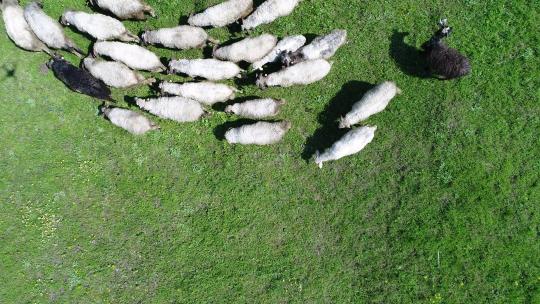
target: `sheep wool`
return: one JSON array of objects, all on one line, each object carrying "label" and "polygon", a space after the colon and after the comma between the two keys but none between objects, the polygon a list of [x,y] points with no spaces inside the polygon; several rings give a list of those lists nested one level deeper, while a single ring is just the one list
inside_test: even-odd
[{"label": "sheep wool", "polygon": [[32,2],[26,6],[24,10],[24,16],[30,27],[36,36],[49,47],[55,49],[64,49],[73,53],[80,57],[83,52],[77,47],[73,41],[66,36],[61,25],[45,13],[37,2]]},{"label": "sheep wool", "polygon": [[125,65],[119,62],[107,61],[88,57],[83,60],[84,68],[88,71],[95,77],[101,80],[109,86],[116,88],[128,88],[144,84],[150,84],[155,82],[155,78],[147,79],[141,74],[130,69]]},{"label": "sheep wool", "polygon": [[287,121],[273,123],[267,122],[258,122],[254,124],[241,126],[241,127],[228,130],[225,135],[226,140],[231,144],[254,145],[271,145],[280,142],[291,127],[291,123]]},{"label": "sheep wool", "polygon": [[146,14],[152,15],[150,16],[155,17],[155,12],[151,6],[140,0],[88,0],[92,5],[97,6],[101,8],[110,12],[120,19],[125,19],[146,20]]},{"label": "sheep wool", "polygon": [[330,72],[332,64],[323,59],[305,61],[282,70],[267,76],[260,76],[256,84],[261,88],[278,86],[285,87],[296,85],[305,85],[313,83],[322,79]]},{"label": "sheep wool", "polygon": [[280,111],[282,105],[285,104],[285,100],[279,100],[268,98],[262,99],[251,100],[241,103],[237,103],[226,107],[225,112],[229,113],[233,113],[240,116],[252,119],[261,119],[278,115]]},{"label": "sheep wool", "polygon": [[351,111],[341,118],[339,128],[348,128],[362,121],[366,120],[373,115],[383,111],[395,96],[401,93],[401,91],[394,82],[385,81],[366,93],[361,100],[354,104]]},{"label": "sheep wool", "polygon": [[363,150],[374,138],[377,127],[375,126],[365,126],[350,131],[328,149],[321,154],[318,151],[315,156],[315,163],[321,168],[323,167],[323,163],[329,161],[337,160],[347,156],[353,155]]},{"label": "sheep wool", "polygon": [[126,43],[118,42],[101,41],[94,44],[93,51],[95,55],[107,56],[116,61],[121,62],[133,69],[155,72],[160,72],[165,70],[166,68],[161,62],[158,56],[152,52],[140,46]]},{"label": "sheep wool", "polygon": [[10,39],[19,47],[28,51],[36,51],[34,52],[44,51],[50,53],[50,51],[47,47],[33,32],[24,17],[24,9],[18,4],[18,0],[4,0],[0,2],[0,7],[2,11],[2,15],[7,33]]},{"label": "sheep wool", "polygon": [[290,52],[294,52],[304,45],[306,42],[306,38],[302,35],[298,35],[294,36],[284,37],[266,56],[252,64],[252,70],[261,70],[263,66],[269,63],[273,63],[277,61],[282,54]]},{"label": "sheep wool", "polygon": [[286,16],[292,13],[296,6],[299,4],[300,0],[268,0],[261,4],[255,11],[255,12],[243,21],[242,30],[248,30],[253,29],[260,25],[268,24],[280,17]]},{"label": "sheep wool", "polygon": [[192,99],[206,105],[210,105],[234,99],[237,91],[236,89],[227,85],[223,84],[208,82],[192,82],[180,84],[168,82],[162,82],[159,86],[162,93],[174,95]]},{"label": "sheep wool", "polygon": [[199,27],[189,26],[179,26],[172,28],[165,28],[144,32],[141,37],[144,43],[155,45],[161,45],[168,48],[185,50],[195,48],[201,48],[206,45],[209,37],[205,30]]},{"label": "sheep wool", "polygon": [[161,98],[145,99],[136,98],[135,101],[140,108],[149,112],[152,114],[164,119],[169,119],[178,122],[193,122],[199,120],[206,113],[201,104],[193,100],[181,97],[159,97]]},{"label": "sheep wool", "polygon": [[72,25],[80,31],[88,34],[98,40],[118,40],[126,42],[139,42],[139,38],[135,35],[129,32],[125,27],[122,22],[114,18],[101,14],[90,14],[85,12],[68,10],[64,12],[61,18],[61,23],[67,26]]},{"label": "sheep wool", "polygon": [[105,117],[111,121],[111,123],[135,135],[142,135],[150,131],[160,129],[157,125],[144,116],[136,112],[130,110],[118,108],[102,108],[101,111]]},{"label": "sheep wool", "polygon": [[283,63],[287,66],[293,65],[299,62],[307,60],[324,59],[328,59],[335,55],[337,51],[347,40],[347,31],[337,29],[326,35],[315,38],[311,43],[303,47],[296,52],[290,53],[283,57]]},{"label": "sheep wool", "polygon": [[203,12],[190,16],[188,20],[188,23],[193,26],[205,27],[209,26],[216,27],[222,27],[233,23],[249,15],[253,10],[253,0],[229,0],[208,8]]},{"label": "sheep wool", "polygon": [[257,37],[244,39],[236,43],[218,49],[214,51],[214,57],[224,60],[235,62],[245,61],[251,63],[255,62],[259,60],[269,53],[277,44],[277,39],[275,36],[268,34],[264,34]]},{"label": "sheep wool", "polygon": [[214,59],[194,59],[192,60],[183,59],[179,60],[171,60],[169,64],[169,73],[182,73],[190,76],[191,77],[201,77],[213,81],[224,80],[239,77],[242,71],[239,66],[232,62],[222,61]]}]

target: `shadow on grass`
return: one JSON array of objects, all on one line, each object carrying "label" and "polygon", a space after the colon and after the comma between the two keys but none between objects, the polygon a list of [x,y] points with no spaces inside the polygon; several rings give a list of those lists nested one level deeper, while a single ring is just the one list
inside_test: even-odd
[{"label": "shadow on grass", "polygon": [[344,85],[334,98],[329,103],[323,112],[318,117],[318,122],[322,125],[312,136],[307,139],[302,156],[304,160],[309,161],[315,153],[317,151],[322,151],[329,147],[343,136],[350,129],[339,129],[339,119],[351,110],[353,104],[360,100],[365,93],[375,86],[366,82],[356,81],[350,81]]},{"label": "shadow on grass", "polygon": [[0,81],[4,81],[10,78],[16,78],[16,68],[10,65],[4,64],[1,67],[3,74],[1,78],[0,77]]},{"label": "shadow on grass", "polygon": [[429,78],[429,75],[426,62],[420,50],[413,46],[407,45],[403,39],[410,34],[407,32],[401,32],[394,30],[391,40],[389,53],[398,67],[407,75],[422,78]]}]

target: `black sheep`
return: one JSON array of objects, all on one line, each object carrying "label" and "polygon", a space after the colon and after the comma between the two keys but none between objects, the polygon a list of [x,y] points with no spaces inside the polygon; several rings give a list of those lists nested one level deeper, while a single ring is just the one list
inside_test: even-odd
[{"label": "black sheep", "polygon": [[468,58],[461,54],[456,50],[447,46],[443,41],[443,39],[449,36],[452,31],[452,27],[448,27],[446,20],[441,20],[439,23],[440,29],[433,35],[431,39],[422,45],[423,52],[430,71],[434,76],[440,79],[447,80],[461,77],[467,75],[471,72],[471,67]]},{"label": "black sheep", "polygon": [[56,77],[64,83],[67,87],[76,92],[80,93],[103,100],[114,101],[111,97],[111,92],[104,82],[91,75],[88,71],[78,68],[59,56],[54,56],[47,64],[48,67],[53,70]]}]

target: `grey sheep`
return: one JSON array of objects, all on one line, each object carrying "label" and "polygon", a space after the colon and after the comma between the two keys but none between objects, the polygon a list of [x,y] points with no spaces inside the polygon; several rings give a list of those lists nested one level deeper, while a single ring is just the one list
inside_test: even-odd
[{"label": "grey sheep", "polygon": [[332,57],[342,45],[346,43],[347,39],[347,31],[337,29],[326,35],[315,38],[311,43],[301,48],[295,52],[288,53],[282,57],[282,61],[285,66],[293,65],[302,61],[320,59],[328,59]]},{"label": "grey sheep", "polygon": [[34,33],[27,22],[24,17],[24,9],[19,5],[18,0],[4,0],[0,2],[0,7],[2,11],[2,15],[7,33],[10,39],[19,47],[25,50],[38,52],[40,51],[44,51],[50,54],[52,53],[48,48]]},{"label": "grey sheep", "polygon": [[267,98],[263,99],[250,100],[242,103],[237,103],[226,107],[225,112],[229,113],[233,113],[240,116],[247,118],[254,119],[261,119],[275,116],[279,114],[282,105],[285,104],[285,100],[281,100]]},{"label": "grey sheep", "polygon": [[273,123],[269,122],[258,122],[254,124],[246,125],[228,130],[225,134],[226,140],[231,144],[254,145],[271,145],[280,142],[291,127],[291,123],[287,121]]},{"label": "grey sheep", "polygon": [[190,16],[188,20],[188,23],[193,26],[205,27],[209,26],[216,27],[222,27],[233,23],[249,15],[253,10],[253,0],[229,0],[208,8],[203,12]]},{"label": "grey sheep", "polygon": [[150,120],[144,116],[136,112],[130,110],[118,108],[101,107],[100,110],[103,115],[115,125],[135,135],[142,135],[150,131],[159,129],[159,126],[154,123]]},{"label": "grey sheep", "polygon": [[292,13],[294,9],[298,4],[301,0],[268,0],[263,3],[248,17],[243,21],[242,30],[248,30],[253,29],[260,25],[264,24],[268,24],[280,17],[286,16]]},{"label": "grey sheep", "polygon": [[116,88],[131,88],[140,85],[151,84],[156,81],[153,78],[147,79],[141,74],[130,69],[122,63],[102,60],[88,57],[83,60],[83,67],[95,77],[101,80],[109,86]]},{"label": "grey sheep", "polygon": [[258,61],[270,52],[277,44],[277,39],[275,36],[268,34],[263,34],[259,36],[251,38],[246,38],[233,44],[215,49],[213,56],[219,59],[234,62],[244,61],[250,63]]},{"label": "grey sheep", "polygon": [[321,168],[323,167],[323,163],[329,161],[337,160],[347,156],[353,155],[363,150],[374,138],[377,127],[375,126],[365,126],[350,131],[328,149],[322,153],[317,152],[315,156],[315,163]]},{"label": "grey sheep", "polygon": [[200,103],[193,100],[181,97],[161,97],[159,98],[144,99],[138,98],[135,99],[136,104],[142,109],[147,111],[161,118],[172,120],[178,122],[192,122],[197,121],[204,116],[206,112]]},{"label": "grey sheep", "polygon": [[141,0],[89,0],[89,3],[102,9],[110,12],[120,19],[125,19],[146,20],[146,13],[154,17],[156,16],[153,8]]},{"label": "grey sheep", "polygon": [[143,42],[147,44],[157,45],[161,45],[168,48],[184,50],[195,48],[202,48],[209,42],[215,43],[216,41],[210,38],[209,37],[205,30],[199,27],[189,26],[184,25],[171,28],[163,28],[155,30],[145,31],[141,36]]},{"label": "grey sheep", "polygon": [[55,49],[63,49],[73,53],[79,57],[82,57],[83,51],[79,48],[76,45],[71,39],[66,36],[61,25],[49,16],[42,10],[42,6],[36,2],[31,2],[24,8],[24,16],[30,27],[37,37],[50,48]]},{"label": "grey sheep", "polygon": [[339,128],[348,128],[362,121],[366,120],[373,115],[383,111],[395,96],[401,93],[401,91],[394,82],[387,81],[378,85],[366,93],[361,100],[354,104],[351,111],[341,118]]},{"label": "grey sheep", "polygon": [[122,22],[114,18],[104,15],[95,13],[95,14],[86,13],[86,12],[68,10],[64,12],[61,18],[61,23],[66,26],[72,25],[80,31],[88,34],[98,40],[118,40],[126,42],[139,42],[139,38],[135,35],[129,32],[125,27]]},{"label": "grey sheep", "polygon": [[287,68],[275,73],[266,76],[260,75],[257,81],[257,85],[261,88],[271,87],[276,86],[287,87],[295,85],[305,85],[313,83],[322,79],[330,72],[332,64],[323,59],[305,61]]},{"label": "grey sheep", "polygon": [[132,69],[156,72],[164,71],[166,68],[161,62],[158,56],[152,52],[140,46],[136,45],[119,42],[103,41],[95,42],[93,49],[94,55],[106,56],[112,59],[123,63]]},{"label": "grey sheep", "polygon": [[223,84],[208,82],[190,82],[181,84],[168,82],[162,82],[158,85],[162,93],[174,95],[192,99],[206,105],[210,105],[234,99],[235,95],[238,90],[230,86]]},{"label": "grey sheep", "polygon": [[236,77],[241,77],[242,70],[239,66],[232,62],[216,60],[217,59],[195,59],[191,60],[185,59],[179,60],[171,60],[169,63],[169,73],[179,73],[186,74],[192,77],[200,77],[214,81],[230,79]]},{"label": "grey sheep", "polygon": [[257,61],[252,64],[252,70],[260,70],[265,65],[269,63],[273,63],[279,60],[282,55],[287,53],[296,51],[306,43],[306,38],[302,35],[297,35],[293,36],[289,36],[284,38],[280,41],[277,44],[266,56]]}]

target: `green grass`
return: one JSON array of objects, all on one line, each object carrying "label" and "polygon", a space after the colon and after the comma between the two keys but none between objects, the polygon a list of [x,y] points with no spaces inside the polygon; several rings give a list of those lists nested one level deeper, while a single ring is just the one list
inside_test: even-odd
[{"label": "green grass", "polygon": [[[47,55],[20,51],[8,39],[1,25],[0,53],[0,303],[222,303],[540,303],[540,140],[539,6],[537,1],[415,1],[304,0],[294,13],[252,33],[272,32],[280,36],[295,34],[321,34],[340,27],[349,31],[349,43],[336,54],[332,72],[325,80],[311,86],[260,91],[255,86],[244,86],[242,96],[281,97],[289,100],[279,118],[290,120],[294,125],[282,144],[269,147],[231,146],[216,137],[225,124],[239,119],[219,112],[199,123],[182,124],[156,119],[163,130],[135,138],[96,115],[99,102],[69,91],[51,75],[38,72]],[[375,139],[362,153],[328,164],[321,170],[307,158],[316,150],[325,147],[340,135],[333,122],[372,84],[385,80],[395,80],[404,93],[393,101],[386,111],[368,120],[379,127]],[[456,30],[448,42],[470,56],[473,66],[473,75],[457,81],[445,82],[408,75],[418,69],[411,47],[418,47],[430,36],[439,17],[447,17]],[[145,23],[126,22],[132,31],[177,24],[180,17],[219,1],[160,1],[148,1],[160,16]],[[45,11],[56,18],[67,8],[88,10],[83,0],[45,1]],[[201,50],[181,52],[151,48],[166,58],[200,57]],[[148,89],[113,92],[120,106],[127,106],[122,97],[152,95]],[[226,42],[231,37],[225,29],[214,29],[211,35]],[[68,35],[85,48],[90,44],[84,37],[68,30]],[[402,41],[396,32],[411,32]],[[66,54],[66,58],[77,64],[76,57]],[[166,76],[181,82],[182,77]]]}]

